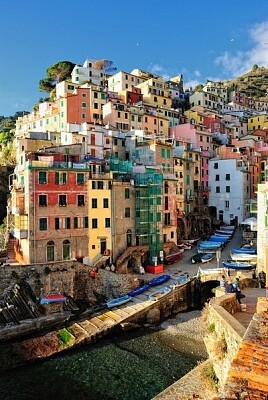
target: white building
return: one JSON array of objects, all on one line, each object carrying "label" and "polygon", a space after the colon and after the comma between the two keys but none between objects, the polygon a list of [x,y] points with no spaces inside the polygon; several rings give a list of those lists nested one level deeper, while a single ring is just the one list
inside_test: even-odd
[{"label": "white building", "polygon": [[224,159],[214,158],[209,161],[209,181],[210,187],[209,206],[216,208],[217,219],[228,224],[235,222],[236,224],[240,224],[244,219],[249,217],[250,190],[250,177],[248,165],[248,162],[240,159]]}]

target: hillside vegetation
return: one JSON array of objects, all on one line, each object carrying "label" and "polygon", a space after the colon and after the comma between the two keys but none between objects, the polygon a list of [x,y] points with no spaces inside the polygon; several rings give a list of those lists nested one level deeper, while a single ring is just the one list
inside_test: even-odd
[{"label": "hillside vegetation", "polygon": [[244,74],[231,80],[225,81],[224,82],[227,86],[229,90],[241,91],[246,93],[250,96],[255,97],[263,101],[268,101],[268,68],[262,67],[257,66],[259,65],[254,65],[251,71]]}]

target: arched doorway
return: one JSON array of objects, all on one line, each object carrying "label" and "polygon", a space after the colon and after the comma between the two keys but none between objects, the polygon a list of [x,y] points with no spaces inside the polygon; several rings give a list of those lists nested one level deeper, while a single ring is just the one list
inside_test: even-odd
[{"label": "arched doorway", "polygon": [[46,258],[48,262],[53,261],[55,261],[55,245],[53,241],[49,241],[47,244],[46,249]]},{"label": "arched doorway", "polygon": [[71,250],[70,241],[68,240],[64,240],[63,243],[62,253],[63,255],[63,260],[70,260],[71,256],[70,258]]}]

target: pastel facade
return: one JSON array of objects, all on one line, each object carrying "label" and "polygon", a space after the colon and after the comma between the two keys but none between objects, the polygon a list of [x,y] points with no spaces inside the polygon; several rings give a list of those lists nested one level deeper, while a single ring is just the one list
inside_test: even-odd
[{"label": "pastel facade", "polygon": [[227,224],[239,224],[245,219],[249,217],[249,204],[251,196],[250,189],[250,178],[248,162],[238,159],[233,158],[226,159],[214,158],[209,161],[209,180],[211,189],[209,199],[209,207],[214,207],[217,212],[217,219]]}]

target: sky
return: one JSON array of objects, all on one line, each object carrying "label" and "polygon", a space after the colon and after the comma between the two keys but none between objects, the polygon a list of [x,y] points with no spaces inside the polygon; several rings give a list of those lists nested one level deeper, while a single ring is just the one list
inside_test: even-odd
[{"label": "sky", "polygon": [[0,115],[9,116],[13,115],[18,111],[31,111],[33,106],[42,98],[47,97],[46,93],[39,91],[39,81],[46,77],[46,68],[60,61],[70,61],[76,64],[83,64],[87,58],[112,60],[118,71],[131,72],[135,67],[161,75],[166,79],[181,74],[183,75],[185,88],[192,87],[209,79],[214,81],[228,79],[242,74],[251,70],[253,65],[268,66],[268,0],[218,0],[137,0],[133,1],[123,0],[80,0],[76,2],[69,0],[0,0]]}]

